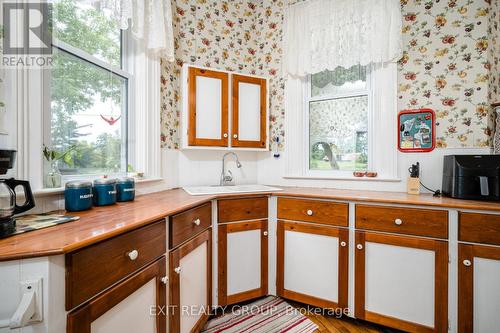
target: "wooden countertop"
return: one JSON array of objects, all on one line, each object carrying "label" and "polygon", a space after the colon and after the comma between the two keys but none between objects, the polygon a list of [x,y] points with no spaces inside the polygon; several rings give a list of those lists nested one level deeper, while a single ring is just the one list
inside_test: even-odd
[{"label": "wooden countertop", "polygon": [[237,197],[261,195],[269,195],[303,197],[352,201],[427,206],[461,209],[500,211],[500,203],[460,200],[448,198],[436,198],[429,194],[424,194],[417,196],[396,192],[357,191],[349,190],[311,188],[285,187],[279,186],[284,190],[273,193],[258,193],[223,195],[192,196],[180,189],[176,189],[138,196],[134,202],[122,203],[106,207],[95,207],[88,211],[80,212],[73,214],[80,216],[80,220],[60,225],[5,238],[0,240],[0,261],[61,254],[73,251],[169,216],[217,198]]}]

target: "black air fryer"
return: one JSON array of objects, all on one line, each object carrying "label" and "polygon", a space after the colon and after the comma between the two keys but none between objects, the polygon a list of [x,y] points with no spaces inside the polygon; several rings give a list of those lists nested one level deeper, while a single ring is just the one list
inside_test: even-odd
[{"label": "black air fryer", "polygon": [[449,155],[444,157],[442,191],[443,195],[453,198],[492,201],[500,201],[500,155]]}]

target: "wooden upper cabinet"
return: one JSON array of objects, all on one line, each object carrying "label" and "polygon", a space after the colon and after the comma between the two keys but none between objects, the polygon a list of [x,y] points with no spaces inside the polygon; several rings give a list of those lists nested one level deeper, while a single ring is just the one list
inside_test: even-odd
[{"label": "wooden upper cabinet", "polygon": [[232,132],[231,145],[234,147],[257,148],[265,148],[267,136],[267,124],[266,120],[267,114],[267,84],[266,79],[233,74],[232,77]]},{"label": "wooden upper cabinet", "polygon": [[185,63],[182,74],[182,148],[187,149],[203,149],[228,150],[233,148],[247,150],[264,150],[268,149],[267,92],[267,79],[258,77],[241,75],[233,72],[194,67]]},{"label": "wooden upper cabinet", "polygon": [[226,147],[228,144],[228,73],[218,71],[189,67],[188,74],[188,146],[215,146]]}]

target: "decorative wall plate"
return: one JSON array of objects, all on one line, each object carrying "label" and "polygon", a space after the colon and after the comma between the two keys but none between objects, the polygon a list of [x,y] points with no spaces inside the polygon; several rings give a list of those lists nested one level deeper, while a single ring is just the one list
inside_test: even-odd
[{"label": "decorative wall plate", "polygon": [[399,112],[398,117],[398,149],[402,152],[431,152],[435,147],[435,114],[433,110],[429,109],[416,109],[414,110],[404,110]]}]

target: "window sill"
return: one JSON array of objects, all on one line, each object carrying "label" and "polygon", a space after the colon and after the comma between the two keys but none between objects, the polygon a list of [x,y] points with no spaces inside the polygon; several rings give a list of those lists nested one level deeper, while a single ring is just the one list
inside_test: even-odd
[{"label": "window sill", "polygon": [[300,179],[323,180],[330,180],[353,181],[359,181],[380,182],[400,182],[401,180],[400,178],[368,177],[341,176],[336,176],[304,175],[286,175],[282,178],[289,179]]},{"label": "window sill", "polygon": [[[50,196],[56,194],[60,194],[64,193],[65,188],[63,187],[59,187],[57,188],[46,188],[35,190],[34,189],[33,194],[37,197],[43,197]],[[152,178],[136,179],[135,182],[137,184],[144,184],[163,181],[165,179],[158,177],[154,177],[156,178]]]}]

